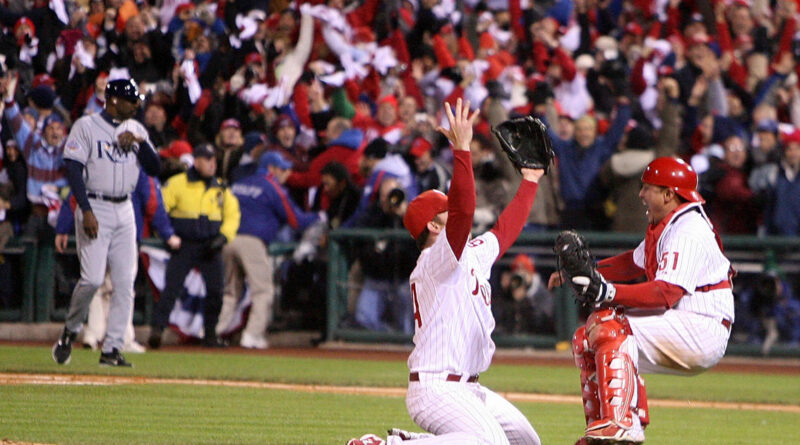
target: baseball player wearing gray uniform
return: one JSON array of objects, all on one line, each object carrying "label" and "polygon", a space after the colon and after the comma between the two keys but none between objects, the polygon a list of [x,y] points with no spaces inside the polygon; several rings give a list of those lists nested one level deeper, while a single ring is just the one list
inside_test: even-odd
[{"label": "baseball player wearing gray uniform", "polygon": [[106,102],[103,112],[82,117],[75,122],[65,144],[64,158],[69,184],[78,204],[75,214],[76,241],[82,274],[73,292],[64,330],[52,350],[52,357],[59,365],[70,362],[72,343],[83,326],[93,295],[103,282],[107,266],[110,271],[113,290],[108,319],[108,326],[100,358],[100,365],[117,366],[131,366],[120,353],[123,346],[125,329],[133,307],[133,284],[137,269],[136,223],[130,197],[139,177],[140,165],[148,175],[155,176],[160,172],[160,160],[150,142],[145,127],[133,118],[143,99],[134,80],[128,79],[119,79],[108,82],[105,92]]},{"label": "baseball player wearing gray uniform", "polygon": [[[431,434],[392,430],[386,442],[390,445],[404,443],[440,445],[445,444],[482,444],[487,445],[540,444],[539,437],[525,416],[506,399],[478,383],[479,374],[489,368],[495,349],[491,336],[495,323],[491,309],[490,273],[492,266],[516,240],[531,209],[543,170],[521,168],[523,179],[516,194],[491,230],[471,240],[470,235],[475,204],[475,185],[470,157],[470,143],[478,110],[470,115],[468,101],[464,106],[459,98],[453,114],[448,103],[445,108],[450,126],[449,130],[439,129],[451,142],[454,159],[452,183],[448,195],[432,190],[422,193],[410,203],[404,217],[404,224],[421,249],[417,264],[410,277],[415,329],[413,350],[408,360],[410,372],[406,401],[407,410],[413,421]],[[351,445],[384,444],[383,440],[372,434],[350,441]]]},{"label": "baseball player wearing gray uniform", "polygon": [[[595,310],[573,336],[573,354],[580,373],[586,428],[584,436],[576,444],[639,443],[644,442],[644,428],[649,422],[644,381],[638,373],[662,373],[688,376],[698,374],[714,366],[724,356],[734,316],[730,261],[724,255],[721,241],[702,207],[703,199],[697,191],[697,175],[689,165],[677,158],[661,157],[651,162],[643,173],[639,196],[645,206],[649,224],[645,239],[634,250],[600,261],[591,277],[573,276],[571,282],[580,299],[593,305]],[[556,271],[550,278],[549,287],[561,285],[569,271]],[[648,281],[638,284],[612,284],[606,281],[628,282],[644,276]]]}]

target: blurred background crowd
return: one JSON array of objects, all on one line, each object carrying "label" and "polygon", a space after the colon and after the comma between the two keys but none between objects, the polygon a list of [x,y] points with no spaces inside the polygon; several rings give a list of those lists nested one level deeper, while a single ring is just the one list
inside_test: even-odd
[{"label": "blurred background crowd", "polygon": [[[441,104],[462,96],[481,112],[471,150],[477,186],[476,232],[487,230],[508,202],[519,178],[490,135],[491,126],[513,116],[533,114],[547,121],[558,157],[556,169],[542,181],[526,231],[569,229],[643,233],[647,225],[638,193],[641,172],[653,158],[670,154],[687,160],[698,172],[706,209],[720,234],[799,236],[800,230],[800,111],[798,5],[794,0],[460,0],[339,0],[296,2],[281,0],[2,0],[0,7],[0,64],[4,102],[0,180],[0,244],[22,235],[48,240],[62,198],[67,195],[59,154],[74,119],[103,110],[105,85],[110,79],[133,78],[146,96],[139,117],[162,158],[161,183],[194,165],[193,153],[211,148],[217,160],[216,175],[230,187],[258,172],[273,174],[299,214],[269,228],[241,224],[264,241],[303,241],[288,265],[274,265],[285,305],[298,304],[303,326],[319,328],[324,317],[314,296],[326,289],[320,270],[319,234],[302,236],[315,217],[332,229],[341,227],[400,228],[405,203],[423,190],[448,188],[452,161],[444,138],[434,130],[445,122]],[[417,255],[413,244],[382,238],[352,245],[350,277],[353,287],[349,324],[375,330],[411,331],[407,278]],[[747,339],[800,343],[799,283],[772,267],[739,292],[738,330]],[[502,278],[505,297],[497,299],[498,330],[509,332],[547,332],[553,309],[529,256],[515,258]],[[8,89],[8,76],[18,76],[18,87]]]}]

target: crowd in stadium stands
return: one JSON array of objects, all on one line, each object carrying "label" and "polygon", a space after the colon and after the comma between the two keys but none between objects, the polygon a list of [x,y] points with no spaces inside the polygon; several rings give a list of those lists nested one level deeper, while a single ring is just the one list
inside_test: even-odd
[{"label": "crowd in stadium stands", "polygon": [[[140,116],[162,158],[161,182],[191,166],[193,147],[212,143],[217,159],[217,176],[230,186],[257,173],[262,154],[276,152],[291,164],[289,176],[275,188],[305,212],[324,212],[329,227],[396,227],[404,203],[426,189],[447,190],[452,159],[435,127],[446,123],[441,104],[461,96],[481,111],[472,150],[477,189],[476,232],[491,226],[520,180],[491,137],[491,126],[513,116],[534,114],[547,122],[558,158],[554,173],[543,178],[526,230],[542,231],[568,227],[589,230],[642,233],[647,225],[637,193],[643,168],[657,156],[672,155],[688,160],[698,173],[707,211],[720,234],[800,236],[800,48],[798,3],[792,0],[459,0],[196,0],[26,0],[2,2],[0,48],[4,101],[0,182],[0,244],[12,237],[39,232],[66,193],[60,156],[65,135],[76,118],[103,110],[105,82],[118,78],[134,78],[146,96]],[[410,330],[407,317],[382,317],[380,307],[407,309],[408,299],[398,293],[416,256],[383,239],[357,245],[350,279],[366,285],[350,299],[354,323],[374,329]],[[782,319],[781,337],[796,344],[800,341],[797,282],[780,281],[767,309],[753,309],[752,317]],[[300,241],[297,217],[290,217],[284,230],[268,239]],[[314,257],[317,248],[307,240],[295,257],[296,268]],[[18,76],[19,86],[10,95],[4,90],[9,76]],[[767,293],[763,282],[748,295]]]}]

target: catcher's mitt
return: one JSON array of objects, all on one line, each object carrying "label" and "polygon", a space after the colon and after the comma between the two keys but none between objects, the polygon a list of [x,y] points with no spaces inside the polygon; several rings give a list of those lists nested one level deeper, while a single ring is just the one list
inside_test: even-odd
[{"label": "catcher's mitt", "polygon": [[501,146],[511,161],[518,170],[522,168],[543,169],[547,172],[552,161],[555,156],[550,138],[547,134],[546,126],[538,119],[529,116],[508,120],[491,129],[499,141]]},{"label": "catcher's mitt", "polygon": [[612,284],[606,282],[602,275],[597,271],[594,258],[583,237],[575,231],[567,230],[559,233],[554,244],[554,251],[558,260],[558,268],[566,278],[564,281],[569,283],[573,289],[579,302],[586,306],[598,306],[603,303],[610,302],[614,298],[616,290]]}]

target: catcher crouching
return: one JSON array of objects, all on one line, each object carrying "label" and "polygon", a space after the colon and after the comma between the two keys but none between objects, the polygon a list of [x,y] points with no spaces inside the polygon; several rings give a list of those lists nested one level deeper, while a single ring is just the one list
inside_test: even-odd
[{"label": "catcher crouching", "polygon": [[[731,262],[724,256],[722,242],[702,207],[703,199],[697,191],[697,175],[689,165],[677,158],[663,157],[651,161],[642,176],[643,184],[639,192],[649,224],[645,238],[637,248],[596,263],[583,238],[573,230],[560,233],[554,245],[560,268],[550,276],[549,288],[568,282],[580,303],[593,309],[584,326],[579,327],[573,337],[573,354],[580,373],[584,412],[587,425],[584,435],[576,444],[641,443],[645,440],[644,429],[649,423],[645,384],[639,373],[662,373],[689,376],[698,374],[714,366],[724,355],[734,317]],[[646,281],[638,284],[612,284],[633,281],[645,276]]]}]

